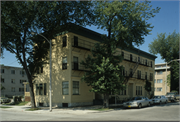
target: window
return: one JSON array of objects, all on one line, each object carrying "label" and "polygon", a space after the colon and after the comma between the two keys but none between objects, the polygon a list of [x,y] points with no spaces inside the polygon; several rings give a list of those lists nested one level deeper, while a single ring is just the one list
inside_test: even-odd
[{"label": "window", "polygon": [[132,61],[132,54],[130,54],[130,61]]},{"label": "window", "polygon": [[43,84],[41,84],[43,83],[39,84],[39,95],[43,95]]},{"label": "window", "polygon": [[150,81],[153,81],[153,73],[150,73]]},{"label": "window", "polygon": [[154,72],[154,75],[156,75],[156,72]]},{"label": "window", "polygon": [[11,92],[15,92],[15,87],[12,87],[11,90]]},{"label": "window", "polygon": [[73,81],[73,95],[79,95],[79,81]]},{"label": "window", "polygon": [[43,67],[41,67],[41,73],[43,73]]},{"label": "window", "polygon": [[162,87],[158,87],[160,88],[157,88],[157,91],[162,91]]},{"label": "window", "polygon": [[140,64],[140,57],[138,57],[138,61]]},{"label": "window", "polygon": [[154,91],[156,91],[156,88],[154,88]]},{"label": "window", "polygon": [[154,79],[154,83],[156,83],[156,79]]},{"label": "window", "polygon": [[157,83],[162,83],[162,79],[157,79]]},{"label": "window", "polygon": [[63,39],[63,47],[66,47],[67,45],[67,36],[64,36]]},{"label": "window", "polygon": [[46,83],[44,83],[44,95],[46,95],[47,88],[46,87]]},{"label": "window", "polygon": [[25,74],[25,71],[20,71],[20,76],[21,74],[23,78]]},{"label": "window", "polygon": [[163,74],[163,71],[157,71],[157,75],[159,75]]},{"label": "window", "polygon": [[78,37],[74,36],[74,46],[78,46]]},{"label": "window", "polygon": [[37,69],[37,74],[39,74],[39,66]]},{"label": "window", "polygon": [[123,56],[121,57],[124,57],[124,53],[123,50],[121,55]]},{"label": "window", "polygon": [[151,62],[151,68],[152,66],[152,60]]},{"label": "window", "polygon": [[130,68],[130,77],[134,76],[133,75],[133,70],[134,69]]},{"label": "window", "polygon": [[145,72],[145,80],[147,80],[147,72]]},{"label": "window", "polygon": [[1,69],[1,73],[4,73],[4,69]]},{"label": "window", "polygon": [[73,68],[77,70],[78,70],[78,57],[73,56]]},{"label": "window", "polygon": [[15,83],[15,79],[11,79],[11,83]]},{"label": "window", "polygon": [[24,92],[24,88],[19,88],[19,92]]},{"label": "window", "polygon": [[137,78],[140,79],[141,79],[141,71],[138,70],[137,73]]},{"label": "window", "polygon": [[145,65],[147,66],[147,58],[145,61]]},{"label": "window", "polygon": [[36,95],[38,95],[38,93],[39,89],[38,84],[36,84]]},{"label": "window", "polygon": [[142,95],[142,86],[136,86],[136,95]]},{"label": "window", "polygon": [[62,69],[67,69],[67,57],[63,57],[62,60]]},{"label": "window", "polygon": [[4,83],[4,78],[1,78],[1,83]]},{"label": "window", "polygon": [[64,81],[63,83],[62,81],[62,94],[64,95],[68,95],[69,93],[69,85],[68,81]]},{"label": "window", "polygon": [[121,90],[120,93],[120,95],[126,95],[126,90]]},{"label": "window", "polygon": [[26,80],[20,80],[21,85],[23,82],[26,82]]},{"label": "window", "polygon": [[15,74],[15,70],[11,70],[11,74]]}]

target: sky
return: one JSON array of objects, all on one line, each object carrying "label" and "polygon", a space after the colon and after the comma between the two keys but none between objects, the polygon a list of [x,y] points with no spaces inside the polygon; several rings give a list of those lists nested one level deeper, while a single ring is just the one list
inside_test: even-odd
[{"label": "sky", "polygon": [[[178,34],[179,32],[179,27],[180,29],[179,21],[180,15],[179,17],[180,11],[180,1],[168,1],[166,0],[162,1],[157,1],[153,0],[155,1],[151,1],[150,6],[151,4],[153,8],[159,7],[161,8],[159,12],[160,13],[154,14],[156,15],[155,17],[148,20],[147,22],[152,24],[154,27],[151,32],[151,35],[149,35],[145,36],[145,42],[140,47],[139,45],[139,49],[149,53],[149,49],[148,45],[157,37],[157,34],[163,33],[170,34],[175,30]],[[2,64],[6,66],[22,67],[18,62],[15,56],[15,55],[12,54],[6,51],[5,50],[3,57],[4,55],[4,58],[0,60],[0,64]],[[103,34],[107,34],[107,32],[103,30],[97,29],[97,26],[86,26],[86,28],[97,32]],[[164,63],[164,60],[162,60],[160,55],[158,54],[156,59],[155,60],[155,64]]]}]

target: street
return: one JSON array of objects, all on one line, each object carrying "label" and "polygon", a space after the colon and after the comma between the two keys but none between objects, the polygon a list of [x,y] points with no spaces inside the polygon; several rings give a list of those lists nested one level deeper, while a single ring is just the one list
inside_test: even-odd
[{"label": "street", "polygon": [[0,113],[1,117],[0,121],[179,121],[180,119],[180,108],[179,104],[180,102],[174,102],[176,103],[171,103],[159,105],[154,105],[150,107],[146,107],[139,109],[134,108],[130,109],[126,109],[124,108],[119,110],[115,110],[106,112],[83,113],[85,112],[79,113],[74,113],[70,114],[53,112],[42,113],[28,112],[23,112],[19,111],[17,112],[6,110],[9,108],[5,109],[1,109]]}]

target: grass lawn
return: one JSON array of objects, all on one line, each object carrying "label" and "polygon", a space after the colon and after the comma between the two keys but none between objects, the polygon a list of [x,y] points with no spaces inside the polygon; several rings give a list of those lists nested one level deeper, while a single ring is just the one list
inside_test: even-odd
[{"label": "grass lawn", "polygon": [[26,111],[30,111],[41,110],[41,108],[29,108],[31,109],[26,109]]},{"label": "grass lawn", "polygon": [[0,108],[11,108],[13,107],[4,106],[0,106]]},{"label": "grass lawn", "polygon": [[23,101],[25,102],[15,102],[14,104],[8,103],[3,104],[5,105],[13,105],[22,106],[28,103],[28,101]]}]

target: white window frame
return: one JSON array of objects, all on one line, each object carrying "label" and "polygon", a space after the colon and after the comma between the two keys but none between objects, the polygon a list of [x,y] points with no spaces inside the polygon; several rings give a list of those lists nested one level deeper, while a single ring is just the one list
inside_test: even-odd
[{"label": "white window frame", "polygon": [[62,95],[69,95],[69,81],[63,81],[62,84]]}]

